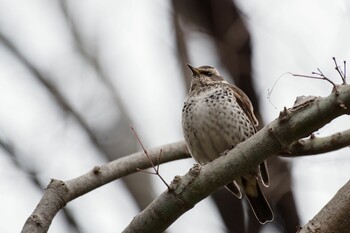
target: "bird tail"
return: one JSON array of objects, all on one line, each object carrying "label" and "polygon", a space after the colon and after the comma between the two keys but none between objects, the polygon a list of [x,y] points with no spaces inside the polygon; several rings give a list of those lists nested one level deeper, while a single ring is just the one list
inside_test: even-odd
[{"label": "bird tail", "polygon": [[254,214],[258,220],[261,224],[264,224],[273,220],[274,216],[270,206],[267,201],[262,191],[261,190],[255,177],[251,176],[252,177],[241,177],[243,189],[245,193],[250,206]]}]

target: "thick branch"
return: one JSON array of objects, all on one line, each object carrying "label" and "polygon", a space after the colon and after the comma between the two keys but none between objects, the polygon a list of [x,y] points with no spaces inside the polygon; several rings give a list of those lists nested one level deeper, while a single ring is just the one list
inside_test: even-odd
[{"label": "thick branch", "polygon": [[330,232],[336,232],[340,233],[343,232],[348,232],[350,228],[349,214],[350,212],[350,181],[348,181],[337,193],[318,214],[303,227],[297,233],[307,233]]},{"label": "thick branch", "polygon": [[249,139],[239,144],[232,150],[228,152],[226,156],[222,156],[201,168],[195,167],[187,174],[182,177],[175,177],[171,186],[174,190],[166,191],[155,200],[143,211],[135,217],[127,228],[123,231],[124,233],[133,232],[162,232],[179,217],[200,201],[235,178],[244,174],[255,167],[270,156],[289,147],[292,142],[309,135],[342,114],[347,114],[350,106],[350,86],[338,86],[338,92],[333,92],[330,96],[323,98],[317,98],[296,106],[291,109],[285,109],[278,118]]},{"label": "thick branch", "polygon": [[[52,221],[57,212],[62,208],[70,201],[88,192],[114,180],[136,172],[138,168],[141,169],[145,169],[150,167],[150,162],[142,151],[134,154],[115,160],[107,164],[95,167],[89,172],[77,178],[67,181],[51,180],[42,198],[32,214],[27,220],[22,230],[23,233],[39,233],[47,232]],[[184,142],[170,144],[159,148],[152,149],[148,151],[149,155],[154,162],[158,161],[160,149],[162,149],[161,163],[190,157]]]}]

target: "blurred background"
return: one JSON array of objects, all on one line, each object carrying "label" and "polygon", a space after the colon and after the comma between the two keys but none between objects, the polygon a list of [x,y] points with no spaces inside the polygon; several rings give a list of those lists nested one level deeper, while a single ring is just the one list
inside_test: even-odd
[{"label": "blurred background", "polygon": [[[130,130],[130,125],[134,126],[146,149],[183,140],[181,125],[181,110],[190,82],[190,73],[185,64],[214,66],[231,82],[242,88],[251,99],[262,126],[276,118],[284,106],[290,107],[298,95],[327,96],[333,87],[324,81],[293,77],[286,72],[309,74],[319,68],[335,82],[340,83],[340,78],[334,69],[333,56],[337,58],[340,65],[350,58],[350,3],[345,0],[295,0],[291,1],[223,0],[175,0],[171,1],[157,0],[100,1],[96,0],[57,1],[33,0],[0,0],[0,206],[1,232],[19,232],[28,216],[32,213],[51,178],[68,180],[87,172],[95,166],[139,150],[139,146]],[[335,152],[311,157],[287,159],[270,158],[271,187],[265,191],[276,215],[276,221],[261,228],[246,207],[246,203],[221,190],[195,206],[170,227],[167,232],[296,232],[296,225],[303,225],[317,213],[349,178],[349,147]],[[73,201],[56,216],[48,232],[121,232],[134,216],[166,188],[157,177],[143,174],[133,175],[106,185]],[[169,183],[175,175],[184,175],[195,161],[188,159],[161,165],[161,173]],[[343,116],[317,132],[315,136],[324,136],[350,128],[349,116]],[[273,92],[268,100],[268,91],[274,86]]]}]

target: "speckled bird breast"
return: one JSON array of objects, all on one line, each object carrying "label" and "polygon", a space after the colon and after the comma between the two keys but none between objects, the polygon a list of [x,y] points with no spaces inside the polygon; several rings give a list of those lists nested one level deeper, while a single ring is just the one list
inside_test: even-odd
[{"label": "speckled bird breast", "polygon": [[213,86],[202,88],[194,92],[190,93],[185,102],[182,113],[182,123],[184,136],[191,154],[197,162],[203,164],[213,160],[219,156],[223,152],[243,141],[255,133],[255,130],[248,117],[237,102],[232,89],[227,85],[213,85]]}]

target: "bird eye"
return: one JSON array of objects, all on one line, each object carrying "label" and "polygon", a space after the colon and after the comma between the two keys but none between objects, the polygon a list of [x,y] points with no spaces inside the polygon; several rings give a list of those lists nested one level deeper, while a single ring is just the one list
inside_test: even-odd
[{"label": "bird eye", "polygon": [[206,71],[205,74],[206,76],[210,77],[214,74],[212,72],[208,71]]}]

